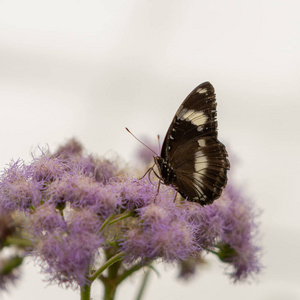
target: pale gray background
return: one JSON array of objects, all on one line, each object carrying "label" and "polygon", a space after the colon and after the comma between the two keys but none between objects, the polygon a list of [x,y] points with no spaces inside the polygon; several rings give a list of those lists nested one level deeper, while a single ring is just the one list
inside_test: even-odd
[{"label": "pale gray background", "polygon": [[[215,85],[218,103],[219,136],[236,158],[231,171],[232,180],[244,189],[246,195],[264,210],[261,220],[265,270],[252,285],[233,285],[224,274],[222,265],[215,260],[190,283],[180,283],[175,279],[175,268],[159,266],[161,278],[153,274],[145,299],[257,299],[261,300],[300,299],[300,223],[299,218],[300,202],[299,195],[299,124],[300,34],[299,1],[241,1],[151,0],[82,1],[74,0],[28,1],[0,1],[0,130],[1,146],[0,164],[1,170],[9,160],[21,157],[28,161],[39,145],[54,149],[68,138],[77,136],[90,152],[112,156],[116,153],[132,164],[134,150],[141,146],[123,129],[126,125],[139,137],[144,136],[156,142],[156,134],[164,135],[174,114],[181,102],[196,85],[207,80]],[[39,298],[46,299],[79,299],[78,293],[47,285],[29,260],[23,272],[24,277],[18,287],[0,297],[7,300]],[[136,275],[119,291],[117,299],[132,299],[140,279]],[[99,299],[103,290],[95,285],[93,289],[94,299]]]}]

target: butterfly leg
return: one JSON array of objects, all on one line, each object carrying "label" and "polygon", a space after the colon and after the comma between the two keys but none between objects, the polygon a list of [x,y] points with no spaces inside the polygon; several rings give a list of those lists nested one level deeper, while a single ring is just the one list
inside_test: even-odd
[{"label": "butterfly leg", "polygon": [[153,166],[147,170],[141,178],[139,178],[139,180],[143,179],[148,173],[149,178],[150,176],[151,171],[153,171]]},{"label": "butterfly leg", "polygon": [[159,179],[158,183],[156,197],[159,193],[159,192],[161,181]]},{"label": "butterfly leg", "polygon": [[158,183],[157,190],[154,200],[154,204],[155,202],[155,201],[159,193],[159,191],[161,182],[159,179]]},{"label": "butterfly leg", "polygon": [[175,202],[177,197],[178,192],[176,190],[175,192],[175,196],[173,202]]}]

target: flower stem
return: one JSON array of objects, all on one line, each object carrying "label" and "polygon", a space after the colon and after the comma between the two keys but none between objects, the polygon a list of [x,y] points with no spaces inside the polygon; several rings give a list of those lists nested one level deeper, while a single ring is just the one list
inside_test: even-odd
[{"label": "flower stem", "polygon": [[108,217],[102,225],[100,229],[101,232],[108,224],[112,219],[114,216],[115,215],[110,215],[112,216]]},{"label": "flower stem", "polygon": [[91,285],[86,285],[82,287],[81,288],[81,300],[90,300],[90,297]]},{"label": "flower stem", "polygon": [[141,300],[144,292],[145,290],[146,285],[148,281],[150,273],[152,269],[153,268],[149,267],[144,275],[142,283],[140,287],[139,292],[136,298],[136,300]]},{"label": "flower stem", "polygon": [[134,216],[134,214],[131,210],[130,212],[124,214],[117,218],[113,220],[108,223],[110,225],[115,223],[119,221],[129,217]]},{"label": "flower stem", "polygon": [[117,285],[113,284],[111,284],[107,282],[108,283],[104,284],[105,287],[104,300],[114,300],[114,298],[116,291]]},{"label": "flower stem", "polygon": [[142,264],[139,263],[135,265],[129,269],[125,270],[119,277],[118,280],[118,284],[120,283],[135,272],[139,270],[144,267]]},{"label": "flower stem", "polygon": [[[118,287],[118,279],[119,275],[118,275],[120,267],[123,261],[119,260],[109,266],[107,270],[107,276],[100,275],[99,278],[103,283],[105,288],[104,295],[104,300],[113,300],[115,296],[117,287]],[[113,258],[115,258],[117,254],[113,256],[110,256],[114,253],[111,251],[107,250],[106,253],[107,258],[109,258],[108,261],[109,261]]]},{"label": "flower stem", "polygon": [[105,270],[112,265],[117,262],[123,259],[125,253],[121,252],[113,256],[102,266],[89,278],[92,282]]},{"label": "flower stem", "polygon": [[15,237],[11,236],[13,237],[8,237],[6,238],[4,243],[3,244],[4,246],[8,246],[13,245],[24,248],[28,247],[29,248],[33,247],[33,243],[29,239],[17,237]]},{"label": "flower stem", "polygon": [[112,220],[114,216],[115,215],[112,215],[105,220],[100,229],[101,232],[107,225],[109,225],[113,224],[119,221],[129,217],[134,216],[134,213],[130,211],[130,212],[125,213],[120,215],[120,216],[113,220]]}]

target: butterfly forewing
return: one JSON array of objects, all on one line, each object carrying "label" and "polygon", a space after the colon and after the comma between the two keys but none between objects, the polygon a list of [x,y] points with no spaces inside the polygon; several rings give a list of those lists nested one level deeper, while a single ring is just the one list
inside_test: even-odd
[{"label": "butterfly forewing", "polygon": [[161,176],[165,183],[173,186],[182,196],[190,201],[198,202],[203,205],[211,203],[220,196],[222,191],[225,186],[227,181],[227,177],[226,173],[229,168],[229,163],[226,150],[223,144],[218,141],[217,136],[216,105],[214,88],[208,81],[200,85],[193,90],[184,101],[176,113],[165,137],[161,153],[161,159],[156,161],[159,166]]}]

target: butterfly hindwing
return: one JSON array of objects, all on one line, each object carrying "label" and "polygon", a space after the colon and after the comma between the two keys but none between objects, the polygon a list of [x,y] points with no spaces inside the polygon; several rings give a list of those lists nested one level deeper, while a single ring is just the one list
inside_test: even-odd
[{"label": "butterfly hindwing", "polygon": [[163,145],[161,153],[160,160],[156,160],[160,170],[164,183],[172,185],[182,196],[190,201],[194,201],[203,205],[211,203],[221,195],[222,190],[226,184],[227,180],[226,174],[229,167],[229,163],[226,150],[223,144],[218,141],[217,136],[216,105],[215,95],[213,87],[208,81],[201,84],[192,91],[184,101],[177,111],[167,132]]}]

